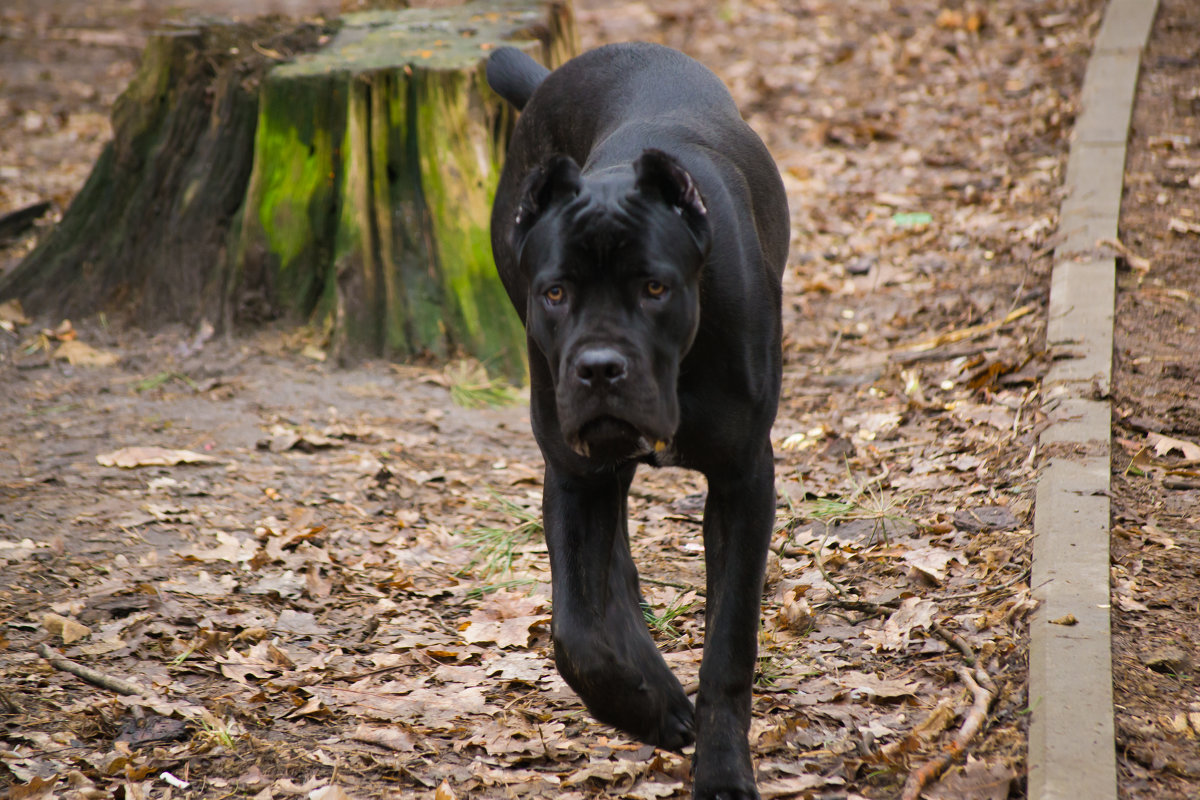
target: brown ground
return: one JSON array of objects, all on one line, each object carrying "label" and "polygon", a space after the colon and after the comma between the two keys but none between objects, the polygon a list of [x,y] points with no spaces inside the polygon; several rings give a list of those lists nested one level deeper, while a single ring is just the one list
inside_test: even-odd
[{"label": "brown ground", "polygon": [[[461,372],[370,364],[337,371],[319,360],[322,343],[310,335],[268,331],[231,341],[174,329],[154,335],[76,319],[77,339],[118,357],[115,366],[82,366],[54,356],[71,334],[58,319],[12,322],[0,333],[0,776],[17,796],[165,796],[164,770],[192,783],[187,796],[685,797],[688,758],[639,746],[590,720],[548,662],[545,554],[536,535],[520,536],[541,487],[526,406],[463,409],[447,387],[462,386]],[[894,797],[909,774],[945,748],[971,706],[960,672],[966,646],[999,689],[983,732],[927,798],[1024,796],[1027,576],[1046,290],[1067,141],[1090,39],[1099,20],[1098,0],[999,0],[981,7],[918,0],[581,4],[584,43],[645,37],[686,49],[725,78],[785,172],[794,220],[788,280],[785,394],[776,428],[781,514],[761,639],[762,656],[752,740],[765,797]],[[107,108],[131,72],[146,28],[162,16],[141,3],[8,2],[0,12],[0,212],[50,198],[60,210],[79,186],[105,138]],[[1146,667],[1138,650],[1196,622],[1194,589],[1180,578],[1195,548],[1195,521],[1146,455],[1115,481],[1124,549],[1115,577],[1148,633],[1117,644],[1120,674],[1163,681],[1149,688],[1125,679],[1120,694],[1126,782],[1196,795],[1171,769],[1200,729],[1182,700],[1196,701],[1194,682]],[[695,679],[703,606],[698,518],[704,482],[682,471],[642,473],[634,487],[635,548],[662,646],[684,682]],[[1160,323],[1185,336],[1196,288],[1176,272],[1190,265],[1195,284],[1195,235],[1169,234],[1157,222],[1129,246],[1154,260],[1148,277],[1122,294],[1122,308],[1140,307],[1138,348],[1168,344]],[[1118,411],[1195,440],[1194,359],[1169,361],[1133,348],[1125,335]],[[1167,166],[1196,154],[1194,142],[1152,146],[1146,171],[1152,208],[1159,191],[1186,207],[1187,179],[1200,167]],[[41,643],[109,675],[139,682],[156,693],[155,701],[129,700],[54,669],[39,654]],[[215,459],[211,464],[106,467],[96,459],[131,446],[185,449]],[[1160,124],[1139,116],[1139,132],[1185,134],[1195,119]],[[31,239],[8,243],[0,269],[30,246]],[[1174,108],[1195,108],[1185,89],[1171,94]],[[1150,698],[1144,707],[1123,694],[1126,686]]]},{"label": "brown ground", "polygon": [[[1119,279],[1115,353],[1113,500],[1114,655],[1117,739],[1124,797],[1160,800],[1200,797],[1200,679],[1200,579],[1200,451],[1155,453],[1150,433],[1200,443],[1200,143],[1200,6],[1190,0],[1163,0],[1145,59],[1135,111],[1121,218],[1121,239],[1135,255]],[[1135,257],[1149,258],[1148,272]]]}]

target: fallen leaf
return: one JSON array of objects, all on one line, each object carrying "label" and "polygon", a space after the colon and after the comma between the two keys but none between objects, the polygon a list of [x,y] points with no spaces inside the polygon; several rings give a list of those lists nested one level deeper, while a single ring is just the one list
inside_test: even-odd
[{"label": "fallen leaf", "polygon": [[1173,451],[1178,450],[1188,461],[1200,461],[1200,445],[1192,442],[1151,432],[1147,432],[1147,441],[1153,448],[1156,454],[1161,457],[1167,455]]},{"label": "fallen leaf", "polygon": [[0,322],[9,323],[12,325],[27,325],[32,322],[25,314],[19,300],[14,298],[6,301],[0,304]]},{"label": "fallen leaf", "polygon": [[759,787],[760,797],[764,800],[779,798],[789,798],[799,796],[807,796],[811,790],[829,786],[842,786],[845,782],[844,778],[836,776],[826,776],[818,774],[806,774],[771,780],[761,783]]},{"label": "fallen leaf", "polygon": [[183,558],[206,562],[225,561],[233,563],[244,563],[250,561],[259,550],[258,543],[254,540],[218,530],[212,533],[218,543],[215,547],[208,548],[200,545],[182,550],[178,553]]},{"label": "fallen leaf", "polygon": [[42,335],[49,339],[65,342],[75,340],[78,335],[69,319],[64,319],[57,328],[51,329],[42,329]]},{"label": "fallen leaf", "polygon": [[967,763],[962,767],[949,771],[938,784],[927,791],[924,795],[931,800],[1003,800],[1009,796],[1010,785],[1016,774],[1013,769],[1001,761],[986,761],[969,757]]},{"label": "fallen leaf", "polygon": [[642,780],[633,788],[621,795],[621,797],[633,800],[653,800],[664,797],[670,797],[683,789],[683,781],[661,782],[650,780]]},{"label": "fallen leaf", "polygon": [[219,461],[214,457],[186,450],[174,450],[153,446],[134,446],[95,456],[97,461],[102,466],[125,468],[126,469],[145,466],[172,466],[180,464],[213,463]]},{"label": "fallen leaf", "polygon": [[931,546],[925,546],[906,552],[903,556],[903,560],[935,583],[940,584],[944,581],[946,576],[945,572],[947,564],[951,561],[962,561],[962,554]]},{"label": "fallen leaf", "polygon": [[78,340],[69,340],[62,343],[53,354],[54,359],[66,360],[72,366],[92,366],[101,367],[114,365],[120,360],[118,356],[110,352],[97,349]]},{"label": "fallen leaf", "polygon": [[331,784],[328,786],[311,791],[308,795],[309,800],[354,800],[354,796],[349,794],[337,784]]},{"label": "fallen leaf", "polygon": [[812,611],[807,599],[798,593],[796,589],[789,589],[785,594],[779,611],[778,618],[783,625],[797,632],[803,633],[813,626],[814,618]]},{"label": "fallen leaf", "polygon": [[1200,234],[1200,223],[1186,220],[1180,218],[1172,217],[1167,224],[1170,231],[1183,234]]},{"label": "fallen leaf", "polygon": [[905,697],[915,696],[920,687],[917,683],[901,680],[887,680],[868,673],[854,670],[842,672],[836,679],[836,683],[844,688],[865,696],[872,700],[893,700]]},{"label": "fallen leaf", "polygon": [[405,730],[396,726],[373,726],[361,723],[350,735],[352,739],[376,745],[398,752],[412,752],[416,749],[416,745],[411,735]]},{"label": "fallen leaf", "polygon": [[457,800],[456,796],[449,784],[447,780],[444,779],[435,792],[435,800]]},{"label": "fallen leaf", "polygon": [[913,596],[903,600],[900,608],[889,617],[881,631],[867,631],[867,640],[872,641],[877,651],[884,650],[893,651],[902,649],[907,645],[911,631],[915,628],[928,628],[933,622],[933,617],[937,609],[933,602]]},{"label": "fallen leaf", "polygon": [[1061,617],[1051,620],[1050,623],[1053,624],[1067,626],[1072,626],[1078,624],[1078,619],[1072,614],[1068,614]]},{"label": "fallen leaf", "polygon": [[291,609],[284,609],[280,613],[273,630],[289,633],[304,635],[322,635],[328,632],[326,628],[317,623],[315,615],[309,612],[298,611]]},{"label": "fallen leaf", "polygon": [[[7,796],[13,800],[54,800],[58,796],[53,789],[60,779],[56,776],[47,779],[34,775],[25,785],[13,786]],[[6,761],[6,766],[11,762]]]},{"label": "fallen leaf", "polygon": [[495,643],[499,648],[514,647],[527,647],[533,634],[533,629],[538,626],[549,624],[551,616],[544,614],[496,621],[478,621],[469,623],[463,630],[462,634],[465,641],[472,644],[487,643]]},{"label": "fallen leaf", "polygon": [[64,644],[70,644],[85,638],[91,634],[91,629],[75,620],[53,613],[46,613],[42,619],[42,626],[51,634],[60,636]]},{"label": "fallen leaf", "polygon": [[332,592],[333,586],[333,582],[322,576],[316,564],[310,564],[309,569],[305,577],[305,585],[307,593],[311,598],[315,599],[328,598]]},{"label": "fallen leaf", "polygon": [[953,517],[954,527],[961,531],[974,533],[994,530],[1005,531],[1016,530],[1020,525],[1019,521],[1012,512],[1006,506],[980,506],[956,511]]},{"label": "fallen leaf", "polygon": [[484,666],[488,676],[497,677],[502,680],[533,684],[550,674],[550,662],[548,658],[530,652],[510,652],[485,662]]},{"label": "fallen leaf", "polygon": [[474,713],[493,713],[498,710],[488,705],[480,686],[452,685],[435,688],[420,688],[410,691],[411,683],[392,682],[388,684],[341,689],[314,685],[304,689],[318,698],[328,707],[368,717],[387,720],[400,719],[417,723],[424,728],[437,729],[448,729],[461,724],[465,716]]}]

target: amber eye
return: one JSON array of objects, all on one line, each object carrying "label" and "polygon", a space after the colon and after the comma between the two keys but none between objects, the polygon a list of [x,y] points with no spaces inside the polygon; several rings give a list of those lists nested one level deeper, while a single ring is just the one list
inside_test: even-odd
[{"label": "amber eye", "polygon": [[657,298],[662,296],[666,293],[667,287],[661,282],[654,280],[648,280],[645,286],[646,293],[651,297]]},{"label": "amber eye", "polygon": [[561,303],[565,298],[565,292],[562,286],[556,285],[551,287],[544,292],[544,296],[549,303],[554,304]]}]

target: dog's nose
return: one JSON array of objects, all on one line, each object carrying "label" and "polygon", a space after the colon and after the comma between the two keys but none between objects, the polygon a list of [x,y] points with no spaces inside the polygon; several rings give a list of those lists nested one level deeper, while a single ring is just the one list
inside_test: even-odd
[{"label": "dog's nose", "polygon": [[576,376],[583,385],[591,387],[614,385],[625,378],[627,371],[627,359],[613,348],[602,347],[585,350],[577,357],[575,365]]}]

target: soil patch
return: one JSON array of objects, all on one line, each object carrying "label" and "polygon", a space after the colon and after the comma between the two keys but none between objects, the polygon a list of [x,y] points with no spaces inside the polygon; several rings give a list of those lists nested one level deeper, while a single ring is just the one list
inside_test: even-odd
[{"label": "soil patch", "polygon": [[1200,340],[1200,97],[1200,7],[1186,0],[1163,0],[1142,64],[1127,162],[1120,228],[1121,239],[1131,252],[1119,277],[1114,356],[1113,565],[1113,648],[1117,734],[1121,795],[1130,798],[1195,798],[1200,791],[1200,685],[1197,649],[1200,645],[1200,582],[1196,581],[1200,536],[1200,365],[1196,353]]}]

